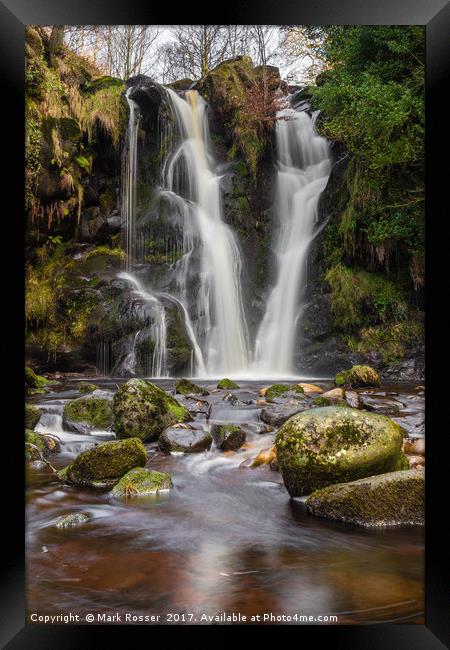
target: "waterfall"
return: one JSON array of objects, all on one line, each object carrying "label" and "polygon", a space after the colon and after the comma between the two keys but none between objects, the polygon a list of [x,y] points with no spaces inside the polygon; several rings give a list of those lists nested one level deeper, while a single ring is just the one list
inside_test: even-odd
[{"label": "waterfall", "polygon": [[[209,134],[205,102],[196,91],[186,91],[186,100],[167,87],[167,92],[181,137],[181,143],[163,164],[163,186],[161,194],[178,209],[183,221],[184,254],[174,267],[178,289],[188,309],[195,311],[199,338],[206,357],[205,361],[207,373],[214,375],[240,373],[248,367],[249,357],[247,328],[241,293],[241,259],[239,247],[233,232],[223,221],[220,188],[220,177],[214,173],[212,157],[208,148]],[[197,254],[199,265],[198,273],[199,280],[195,291],[188,287],[189,274]]]},{"label": "waterfall", "polygon": [[253,367],[259,374],[274,375],[288,375],[294,372],[293,357],[297,330],[302,310],[302,298],[306,281],[308,249],[319,229],[315,228],[317,221],[317,208],[320,195],[326,186],[331,169],[331,161],[327,141],[315,132],[313,120],[306,111],[297,111],[292,108],[286,108],[278,112],[276,127],[277,157],[277,176],[274,212],[279,230],[275,248],[277,267],[277,278],[267,301],[265,313],[257,334]]},{"label": "waterfall", "polygon": [[137,104],[129,96],[131,88],[126,91],[126,98],[129,108],[129,120],[127,134],[127,144],[124,155],[122,166],[122,222],[124,227],[125,235],[126,268],[129,272],[132,268],[133,261],[136,251],[136,185],[137,163],[137,150],[140,114]]}]

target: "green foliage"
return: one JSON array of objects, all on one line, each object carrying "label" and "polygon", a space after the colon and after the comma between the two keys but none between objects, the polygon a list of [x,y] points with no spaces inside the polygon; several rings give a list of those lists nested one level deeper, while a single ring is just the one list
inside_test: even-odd
[{"label": "green foliage", "polygon": [[394,258],[398,267],[408,268],[415,290],[424,283],[424,90],[425,34],[423,26],[333,26],[319,29],[323,40],[322,54],[328,67],[315,88],[311,88],[313,106],[321,110],[317,125],[323,135],[343,143],[349,158],[346,179],[349,196],[347,206],[342,209],[339,227],[328,240],[327,256],[333,265],[342,259],[342,254],[361,263],[369,257],[389,274]]},{"label": "green foliage", "polygon": [[93,248],[86,253],[85,259],[88,260],[100,255],[105,255],[123,260],[125,259],[126,255],[125,251],[120,248],[110,248],[106,246],[98,246]]},{"label": "green foliage", "polygon": [[424,330],[423,325],[420,320],[411,320],[407,322],[393,323],[377,326],[362,328],[359,334],[360,338],[359,340],[346,341],[354,352],[365,353],[375,351],[379,354],[383,363],[386,364],[394,363],[403,360],[407,353],[412,347],[420,345],[423,340]]}]

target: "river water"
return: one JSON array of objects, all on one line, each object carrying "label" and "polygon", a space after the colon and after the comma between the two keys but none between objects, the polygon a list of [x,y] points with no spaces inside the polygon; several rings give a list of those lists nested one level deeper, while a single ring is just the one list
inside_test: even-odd
[{"label": "river water", "polygon": [[[240,382],[241,389],[233,391],[243,402],[253,400],[251,404],[223,402],[224,391],[213,392],[207,399],[213,403],[209,424],[201,414],[195,418],[195,426],[205,427],[214,422],[240,423],[247,432],[247,448],[226,454],[215,449],[199,454],[163,456],[155,443],[146,444],[149,455],[147,467],[171,473],[175,488],[156,497],[114,501],[107,492],[58,484],[49,470],[31,466],[27,476],[27,612],[46,614],[130,614],[135,616],[160,615],[159,623],[167,623],[167,613],[183,615],[179,623],[208,623],[202,617],[227,613],[250,617],[255,614],[337,616],[337,624],[370,623],[424,623],[424,534],[421,528],[367,530],[319,519],[307,513],[301,500],[290,500],[279,473],[265,466],[253,469],[246,467],[246,460],[272,445],[276,432],[260,434],[260,405],[255,404],[260,387],[267,384],[260,382]],[[114,438],[114,434],[99,431],[87,436],[62,431],[62,408],[66,401],[80,396],[75,379],[31,400],[45,411],[36,430],[56,433],[62,440],[61,451],[49,458],[55,468],[66,466],[79,452],[95,443]],[[395,417],[409,429],[411,435],[421,435],[424,401],[411,384],[397,384],[368,392],[370,399],[400,408]],[[53,525],[61,515],[79,511],[91,513],[90,522],[79,528],[58,529]],[[108,392],[116,389],[117,381],[93,379],[97,386]],[[174,388],[173,379],[154,382],[169,390]],[[217,382],[198,382],[212,390]],[[324,388],[331,387],[331,382],[317,381]]]}]

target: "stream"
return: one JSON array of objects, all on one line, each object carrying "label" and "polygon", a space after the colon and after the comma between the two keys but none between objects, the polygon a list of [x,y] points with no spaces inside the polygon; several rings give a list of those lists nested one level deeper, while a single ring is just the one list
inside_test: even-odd
[{"label": "stream", "polygon": [[[261,433],[259,388],[268,382],[241,381],[239,390],[233,391],[241,402],[236,405],[222,399],[227,392],[215,390],[216,380],[195,380],[212,392],[206,399],[213,403],[208,423],[203,415],[194,416],[195,426],[206,427],[215,422],[239,424],[246,430],[248,446],[236,452],[222,452],[214,448],[199,454],[163,455],[155,443],[146,444],[149,460],[146,467],[171,473],[174,489],[156,496],[120,502],[112,499],[107,491],[59,485],[48,468],[32,464],[27,476],[27,610],[40,615],[71,612],[81,615],[102,613],[138,616],[160,615],[159,623],[210,623],[201,617],[234,613],[249,617],[256,614],[325,616],[336,615],[338,624],[395,623],[424,623],[424,529],[419,527],[369,530],[320,519],[307,513],[302,500],[290,500],[279,473],[265,465],[250,470],[246,461],[272,445],[276,432]],[[56,434],[62,442],[60,451],[48,459],[58,469],[68,464],[77,454],[96,443],[115,438],[112,432],[97,431],[90,435],[79,435],[62,429],[62,411],[66,401],[80,396],[76,379],[69,379],[44,395],[36,395],[30,400],[44,411],[36,431]],[[417,394],[416,384],[398,383],[360,391],[369,402],[385,405],[382,409],[406,428],[410,436],[422,436],[424,398]],[[56,529],[55,522],[63,515],[80,511],[91,514],[91,519],[79,528]],[[110,395],[123,380],[91,379],[105,393]],[[174,388],[175,380],[153,380],[166,391]],[[332,387],[332,381],[316,380],[325,390]],[[167,620],[167,613],[179,615],[179,619]]]}]

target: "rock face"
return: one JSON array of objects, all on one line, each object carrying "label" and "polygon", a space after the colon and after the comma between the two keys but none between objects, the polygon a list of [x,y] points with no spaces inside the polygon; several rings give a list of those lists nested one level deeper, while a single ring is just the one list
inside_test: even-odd
[{"label": "rock face", "polygon": [[278,432],[276,439],[277,458],[286,488],[291,496],[301,496],[331,484],[354,480],[368,476],[408,468],[408,463],[401,449],[404,433],[400,426],[385,416],[361,411],[345,407],[324,407],[305,411],[289,419]]},{"label": "rock face", "polygon": [[424,472],[420,470],[397,471],[361,479],[348,483],[333,485],[317,491],[310,495],[306,501],[307,509],[314,514],[331,519],[366,527],[371,527],[405,525],[424,525]]},{"label": "rock face", "polygon": [[211,448],[212,441],[212,437],[209,432],[202,430],[189,429],[185,428],[169,427],[160,436],[158,442],[159,448],[165,453],[175,452],[194,453],[205,451]]},{"label": "rock face", "polygon": [[205,396],[209,395],[209,391],[185,379],[181,379],[176,382],[176,393],[186,395],[200,395]]},{"label": "rock face", "polygon": [[336,375],[335,382],[337,386],[357,387],[374,386],[380,386],[381,381],[378,372],[370,366],[360,365],[355,365],[349,369],[341,372]]},{"label": "rock face", "polygon": [[246,434],[239,425],[216,425],[218,424],[212,426],[211,433],[217,447],[223,451],[233,451],[238,449],[243,445],[246,440]]},{"label": "rock face", "polygon": [[122,476],[134,468],[144,466],[147,461],[147,453],[141,440],[136,438],[120,441],[105,442],[83,452],[69,465],[58,472],[61,479],[70,484],[94,487],[111,487],[117,483]]},{"label": "rock face", "polygon": [[113,423],[113,414],[111,401],[105,398],[94,397],[83,397],[70,401],[65,405],[63,415],[63,426],[68,430],[83,434],[87,434],[94,429],[98,429],[107,430],[111,428]]},{"label": "rock face", "polygon": [[38,423],[41,416],[41,412],[39,408],[33,405],[25,404],[25,428],[31,430],[35,428]]},{"label": "rock face", "polygon": [[120,438],[137,437],[143,440],[156,440],[165,428],[179,422],[185,422],[190,420],[191,416],[188,410],[160,388],[148,381],[140,379],[132,379],[121,385],[114,397],[113,405],[115,428],[116,435]]},{"label": "rock face", "polygon": [[148,470],[144,468],[137,467],[126,473],[113,488],[110,494],[117,498],[129,498],[135,496],[145,496],[157,493],[162,490],[167,490],[174,486],[169,474],[156,471]]}]

